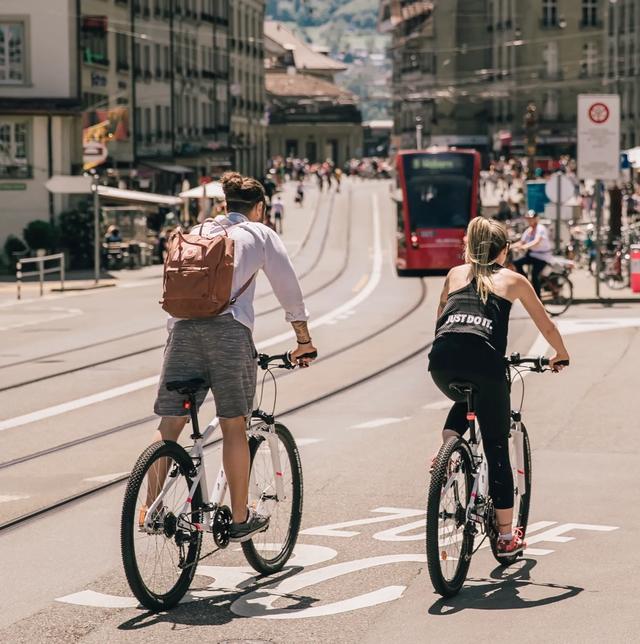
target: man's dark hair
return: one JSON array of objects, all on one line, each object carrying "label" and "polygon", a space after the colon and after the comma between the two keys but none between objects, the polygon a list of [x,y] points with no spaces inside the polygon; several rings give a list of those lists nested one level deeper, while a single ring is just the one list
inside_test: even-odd
[{"label": "man's dark hair", "polygon": [[237,212],[245,215],[249,213],[257,204],[265,201],[265,192],[263,186],[255,179],[248,177],[243,177],[240,173],[234,172],[227,172],[222,177],[221,181],[227,204],[227,212]]}]

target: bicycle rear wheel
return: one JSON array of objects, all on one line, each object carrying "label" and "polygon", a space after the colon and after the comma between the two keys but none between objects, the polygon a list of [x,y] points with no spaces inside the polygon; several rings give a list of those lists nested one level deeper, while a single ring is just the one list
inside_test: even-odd
[{"label": "bicycle rear wheel", "polygon": [[[284,425],[276,422],[274,447],[278,452],[280,464],[280,471],[274,471],[271,449],[266,432],[262,435],[253,435],[250,439],[251,468],[250,473],[249,504],[254,506],[259,513],[270,517],[269,528],[241,545],[248,562],[257,572],[267,575],[276,573],[282,569],[292,554],[299,532],[302,514],[303,484],[300,457],[294,438]],[[282,481],[284,496],[277,495],[276,477]]]},{"label": "bicycle rear wheel", "polygon": [[[155,442],[145,450],[138,460],[130,476],[124,498],[121,523],[121,552],[126,578],[133,593],[143,606],[152,611],[168,610],[176,605],[186,593],[195,574],[203,534],[194,524],[200,524],[202,500],[200,485],[190,496],[192,460],[181,446],[171,441]],[[149,529],[145,529],[146,509],[155,501],[161,489],[157,481],[164,473],[174,483],[167,491]],[[184,503],[190,497],[190,508],[186,515],[181,513]],[[150,483],[149,473],[154,479]]]},{"label": "bicycle rear wheel", "polygon": [[571,282],[565,275],[558,273],[553,273],[541,279],[541,293],[540,298],[545,309],[552,316],[558,316],[565,312],[571,306],[573,299],[573,286]]},{"label": "bicycle rear wheel", "polygon": [[466,578],[470,562],[474,538],[466,529],[466,511],[469,503],[473,482],[473,469],[471,455],[465,441],[458,438],[450,438],[442,446],[434,462],[428,494],[426,525],[426,549],[429,574],[434,588],[441,596],[448,597],[456,595],[460,590]]},{"label": "bicycle rear wheel", "polygon": [[[530,443],[525,425],[521,422],[523,460],[524,470],[518,478],[517,473],[514,483],[514,518],[512,529],[521,528],[525,536],[527,528],[530,508],[532,475]],[[513,564],[523,554],[521,553],[509,557],[497,557],[497,540],[498,530],[494,522],[493,528],[489,531],[491,550],[497,562],[505,566]],[[514,442],[513,431],[509,443],[511,460],[517,458],[515,451],[517,447]],[[520,478],[524,483],[524,489],[518,484]],[[495,516],[491,519],[495,522]],[[515,459],[510,461],[516,463]]]}]

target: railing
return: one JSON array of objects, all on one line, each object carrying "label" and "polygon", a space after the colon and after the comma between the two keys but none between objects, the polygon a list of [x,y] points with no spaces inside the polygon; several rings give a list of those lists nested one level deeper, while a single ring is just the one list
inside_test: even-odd
[{"label": "railing", "polygon": [[[23,258],[18,260],[16,265],[17,293],[17,300],[21,299],[22,278],[38,276],[40,288],[40,296],[44,295],[44,278],[45,274],[60,273],[60,289],[64,291],[65,265],[64,254],[60,253],[46,256],[31,258]],[[22,268],[24,264],[33,264],[38,264],[37,270],[29,272],[23,272]],[[55,267],[45,269],[44,265],[46,261],[52,261],[58,259],[59,265]]]}]

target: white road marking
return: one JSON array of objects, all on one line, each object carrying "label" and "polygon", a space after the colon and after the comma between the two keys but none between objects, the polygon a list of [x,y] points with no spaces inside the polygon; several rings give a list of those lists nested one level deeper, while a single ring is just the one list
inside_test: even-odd
[{"label": "white road marking", "polygon": [[2,431],[31,423],[62,414],[123,395],[129,393],[158,384],[159,376],[154,376],[131,383],[71,401],[50,407],[34,412],[5,420],[0,422],[0,431]]},{"label": "white road marking", "polygon": [[115,480],[121,477],[129,474],[130,472],[122,472],[103,475],[87,478],[83,480],[89,482],[106,483]]},{"label": "white road marking", "polygon": [[557,321],[560,332],[564,335],[570,335],[628,328],[640,327],[640,318],[596,318],[578,319],[564,318]]},{"label": "white road marking", "polygon": [[355,293],[359,292],[366,284],[369,278],[369,277],[368,273],[362,276],[362,277],[353,288],[351,292]]},{"label": "white road marking", "polygon": [[[141,380],[85,397],[16,417],[0,421],[0,431],[6,430],[55,416],[149,387],[157,385],[159,381],[159,376],[153,376]],[[382,258],[380,228],[380,214],[376,195],[373,195],[373,244],[374,248],[371,278],[364,289],[354,297],[333,310],[311,322],[308,327],[315,328],[331,323],[340,316],[353,310],[371,296],[378,285],[382,274]],[[260,350],[281,343],[294,337],[294,331],[289,331],[257,343],[256,347]]]},{"label": "white road marking", "polygon": [[0,503],[4,503],[27,499],[30,497],[26,495],[0,495]]},{"label": "white road marking", "polygon": [[393,417],[381,418],[365,422],[351,426],[350,429],[367,429],[380,427],[403,422],[411,419],[410,415],[403,417]]},{"label": "white road marking", "polygon": [[411,518],[424,515],[426,511],[413,509],[386,507],[381,507],[373,510],[371,512],[382,513],[386,516],[378,517],[372,517],[310,528],[301,531],[300,535],[307,535],[348,538],[356,536],[360,533],[356,531],[347,531],[342,528],[375,524],[383,522],[406,518]]},{"label": "white road marking", "polygon": [[15,329],[42,324],[77,316],[83,314],[83,311],[79,309],[66,309],[59,307],[51,307],[46,310],[52,311],[52,314],[32,320],[0,326],[0,331]]}]

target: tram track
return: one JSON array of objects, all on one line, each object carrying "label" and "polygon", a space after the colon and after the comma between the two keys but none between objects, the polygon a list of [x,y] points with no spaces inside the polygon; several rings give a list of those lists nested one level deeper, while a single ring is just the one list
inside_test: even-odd
[{"label": "tram track", "polygon": [[[38,518],[107,490],[126,481],[129,475],[127,474],[77,493],[70,495],[45,506],[11,519],[0,524],[0,534],[10,529],[18,527]],[[281,411],[277,416],[281,418],[312,406],[364,384],[390,371],[421,354],[433,344],[429,341],[405,355],[363,377],[325,393]],[[358,341],[353,346],[370,341],[374,336],[384,332],[380,329],[376,334]],[[133,421],[133,423],[113,429],[111,433],[135,426],[135,423],[140,421]],[[217,438],[206,445],[205,450],[221,442],[221,438]],[[349,348],[343,348],[327,356],[327,358],[343,353]],[[423,290],[423,301],[426,296],[426,284],[422,280]],[[0,467],[7,467],[7,464],[0,464]],[[64,447],[60,446],[52,449],[61,449]],[[390,325],[395,326],[398,320]],[[91,437],[86,440],[96,439]],[[46,453],[51,453],[51,449]]]},{"label": "tram track", "polygon": [[[152,414],[96,433],[69,441],[35,452],[0,463],[0,471],[68,449],[84,444],[149,423],[157,419],[156,415]],[[396,326],[408,318],[420,308],[426,299],[427,295],[427,289],[425,281],[421,280],[420,296],[416,302],[400,316],[370,334],[357,340],[346,346],[335,350],[322,356],[320,360],[324,361],[362,345],[372,340]],[[277,380],[290,376],[290,371],[276,375]]]},{"label": "tram track", "polygon": [[[165,346],[165,342],[149,347],[65,370],[0,387],[0,393],[39,383],[59,377],[102,366],[161,349]],[[0,366],[0,370],[13,366],[28,364],[35,364],[47,359],[127,339],[156,331],[160,331],[165,327],[155,327],[145,330],[65,351],[56,352],[35,358]],[[350,251],[352,221],[351,204],[352,194],[350,189],[348,194],[349,204],[349,210],[345,257],[339,271],[326,282],[305,293],[305,298],[311,297],[330,287],[344,275],[348,266]],[[331,223],[334,199],[336,193],[332,193],[329,205],[330,210],[329,219],[326,225],[318,254],[311,265],[297,277],[302,280],[314,271],[322,260],[331,228]],[[269,309],[257,313],[256,318],[263,317],[279,310],[281,306],[277,305]],[[306,244],[306,239],[302,244]],[[272,295],[269,293],[264,296]]]}]

